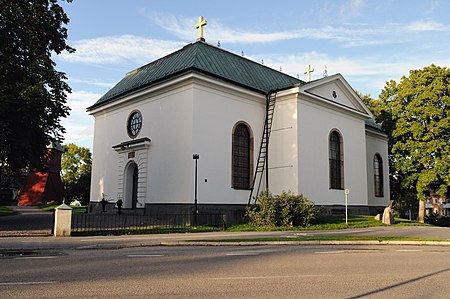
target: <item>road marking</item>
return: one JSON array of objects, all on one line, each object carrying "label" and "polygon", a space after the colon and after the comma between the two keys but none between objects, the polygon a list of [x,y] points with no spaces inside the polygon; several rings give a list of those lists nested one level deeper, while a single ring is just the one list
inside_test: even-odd
[{"label": "road marking", "polygon": [[259,253],[243,252],[239,252],[235,253],[228,253],[225,255],[230,256],[258,256],[259,254]]},{"label": "road marking", "polygon": [[347,252],[345,251],[324,251],[322,252],[315,252],[313,253],[320,254],[338,254]]},{"label": "road marking", "polygon": [[421,252],[424,251],[419,249],[417,250],[412,250],[414,249],[407,250],[409,249],[405,249],[403,250],[395,250],[398,252]]},{"label": "road marking", "polygon": [[213,280],[243,280],[262,279],[277,279],[296,278],[319,277],[332,277],[332,275],[323,275],[317,274],[319,275],[310,274],[312,275],[295,275],[275,276],[251,276],[231,277],[224,277],[208,278],[206,279]]},{"label": "road marking", "polygon": [[341,231],[323,232],[318,232],[298,233],[294,233],[294,235],[302,236],[306,236],[325,235],[346,234],[360,233],[371,232],[375,231],[376,230],[370,229],[366,229],[364,230],[345,230]]},{"label": "road marking", "polygon": [[0,285],[30,285],[47,284],[55,284],[59,282],[55,281],[38,281],[34,282],[30,281],[31,282],[0,282]]},{"label": "road marking", "polygon": [[48,241],[20,241],[23,243],[47,243],[50,241],[46,240]]},{"label": "road marking", "polygon": [[165,255],[157,254],[131,254],[126,256],[130,257],[162,257]]},{"label": "road marking", "polygon": [[32,256],[28,257],[20,257],[14,258],[17,260],[35,259],[53,259],[58,257],[56,256]]}]

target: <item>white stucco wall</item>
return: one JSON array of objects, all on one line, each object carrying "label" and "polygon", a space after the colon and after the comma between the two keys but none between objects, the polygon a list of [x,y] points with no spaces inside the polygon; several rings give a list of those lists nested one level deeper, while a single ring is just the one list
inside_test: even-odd
[{"label": "white stucco wall", "polygon": [[[123,195],[126,189],[123,176],[130,162],[135,162],[139,168],[138,202],[151,204],[177,203],[192,204],[194,200],[194,161],[191,155],[199,153],[198,168],[198,204],[246,204],[251,191],[233,189],[231,168],[232,136],[234,126],[241,121],[250,127],[253,138],[253,174],[257,161],[265,114],[265,96],[239,87],[196,75],[188,75],[182,78],[133,95],[121,103],[94,110],[95,122],[91,197],[91,201],[100,201],[102,193],[116,200]],[[386,141],[374,136],[366,136],[364,117],[354,111],[323,101],[319,104],[313,97],[294,89],[281,92],[277,99],[269,149],[269,186],[272,193],[277,194],[289,190],[295,193],[302,193],[317,205],[344,205],[344,190],[329,190],[329,170],[328,143],[331,130],[337,129],[343,138],[344,166],[344,186],[350,189],[349,205],[385,205],[389,192]],[[127,133],[127,120],[131,112],[137,109],[142,113],[143,125],[137,139],[147,137],[151,139],[150,144],[136,149],[136,157],[128,158],[129,149],[117,150],[111,147],[132,140]],[[372,198],[373,188],[369,177],[373,172],[373,156],[377,152],[383,156],[385,198]],[[317,90],[326,94],[341,86],[331,84],[326,88]],[[352,105],[352,101],[347,98],[345,104]]]},{"label": "white stucco wall", "polygon": [[[192,90],[183,85],[179,88],[168,90],[164,93],[148,94],[129,101],[127,106],[120,105],[95,113],[95,126],[91,196],[91,201],[100,200],[102,192],[116,200],[123,195],[124,185],[123,172],[129,162],[133,161],[142,166],[142,155],[148,154],[145,168],[139,169],[138,201],[142,203],[146,202],[159,203],[174,203],[191,201],[192,187],[186,178],[191,176],[190,169],[192,162]],[[136,139],[147,137],[152,140],[146,153],[139,150],[135,158],[128,158],[125,151],[122,155],[111,147],[133,139],[128,136],[126,125],[130,113],[137,109],[142,113],[142,128]]]},{"label": "white stucco wall", "polygon": [[[95,127],[91,197],[91,201],[100,201],[102,192],[116,200],[125,193],[123,174],[130,161],[147,165],[139,174],[139,183],[145,176],[146,184],[145,188],[138,187],[138,201],[144,203],[183,203],[190,204],[194,202],[194,180],[195,162],[192,154],[199,154],[198,167],[198,204],[247,204],[250,190],[236,190],[231,187],[231,162],[232,130],[236,123],[243,122],[249,125],[253,135],[253,158],[256,164],[265,112],[264,96],[237,87],[229,88],[222,83],[216,84],[210,80],[206,83],[197,78],[179,88],[170,88],[136,97],[128,107],[114,107],[95,113]],[[126,130],[126,123],[130,113],[137,109],[142,113],[143,126],[136,139],[147,137],[151,139],[148,149],[140,149],[135,158],[128,159],[127,151],[116,150],[111,147],[130,140]],[[148,158],[144,161],[142,158],[143,151],[147,151]]]},{"label": "white stucco wall", "polygon": [[296,93],[291,93],[287,95],[279,95],[276,100],[275,111],[273,119],[272,131],[270,136],[269,149],[269,188],[272,194],[279,194],[285,191],[290,191],[296,195],[298,192],[298,158],[297,111],[297,100]]},{"label": "white stucco wall", "polygon": [[299,168],[299,192],[303,194],[317,205],[325,205],[344,204],[344,190],[329,189],[329,134],[334,128],[340,132],[343,142],[344,176],[344,187],[350,189],[349,205],[367,205],[368,201],[367,196],[366,162],[365,143],[365,130],[364,120],[346,112],[333,110],[316,104],[299,97],[298,104],[298,124]]},{"label": "white stucco wall", "polygon": [[[198,161],[198,204],[247,204],[250,191],[233,189],[232,184],[231,162],[232,156],[232,135],[234,126],[239,122],[246,123],[250,128],[253,135],[253,154],[254,166],[257,159],[262,128],[263,128],[265,108],[264,103],[264,96],[237,88],[230,89],[222,85],[215,85],[199,82],[194,86],[193,124],[193,142],[192,153],[197,153],[200,157]],[[191,177],[190,184],[194,185],[194,177]],[[192,163],[192,173],[194,173],[194,167]]]},{"label": "white stucco wall", "polygon": [[[388,154],[388,146],[386,138],[378,135],[378,134],[367,131],[366,135],[367,163],[367,187],[369,206],[385,206],[389,203],[390,197],[389,177]],[[383,197],[375,197],[374,186],[374,156],[378,153],[382,157],[383,167]]]}]

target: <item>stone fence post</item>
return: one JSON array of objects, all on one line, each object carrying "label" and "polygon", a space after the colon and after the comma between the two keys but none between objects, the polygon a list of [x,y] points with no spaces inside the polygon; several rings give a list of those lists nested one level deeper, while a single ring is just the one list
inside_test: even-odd
[{"label": "stone fence post", "polygon": [[55,209],[54,226],[54,235],[55,237],[59,237],[70,236],[71,234],[71,228],[72,208],[66,204],[62,204]]}]

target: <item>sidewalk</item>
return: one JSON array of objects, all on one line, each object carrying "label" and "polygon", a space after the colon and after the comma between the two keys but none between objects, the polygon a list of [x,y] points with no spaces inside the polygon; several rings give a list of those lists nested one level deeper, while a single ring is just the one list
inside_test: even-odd
[{"label": "sidewalk", "polygon": [[[21,237],[6,237],[0,238],[0,257],[2,252],[15,251],[64,250],[116,249],[131,247],[160,246],[225,246],[229,245],[236,246],[275,245],[382,245],[417,245],[450,246],[450,228],[434,227],[375,227],[360,229],[354,229],[330,231],[291,231],[259,232],[227,232],[189,233],[134,235],[108,236],[76,237],[55,237],[51,236]],[[400,241],[386,241],[382,242],[374,241],[324,241],[280,242],[230,243],[194,242],[205,240],[242,239],[269,238],[300,238],[304,236],[334,236],[332,235],[347,236],[394,236],[403,237],[426,238],[446,240],[446,242]]]}]

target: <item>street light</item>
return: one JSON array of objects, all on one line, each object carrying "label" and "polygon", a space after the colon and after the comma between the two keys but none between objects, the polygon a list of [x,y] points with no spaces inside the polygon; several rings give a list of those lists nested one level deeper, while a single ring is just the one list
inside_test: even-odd
[{"label": "street light", "polygon": [[199,156],[199,154],[193,154],[193,158],[195,161],[195,210],[194,225],[195,229],[197,227],[198,219],[198,215],[197,198],[197,188],[198,182],[197,167]]},{"label": "street light", "polygon": [[350,191],[347,187],[344,191],[345,197],[345,210],[346,224],[348,224],[348,196],[350,192]]}]

